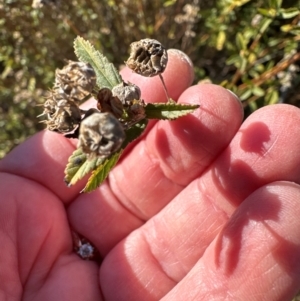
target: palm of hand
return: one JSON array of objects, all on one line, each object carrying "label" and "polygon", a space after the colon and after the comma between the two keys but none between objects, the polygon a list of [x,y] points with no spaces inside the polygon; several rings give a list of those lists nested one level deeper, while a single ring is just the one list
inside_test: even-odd
[{"label": "palm of hand", "polygon": [[[0,272],[1,294],[10,300],[157,300],[224,300],[230,296],[229,300],[289,300],[299,288],[300,264],[300,230],[298,218],[300,211],[297,201],[300,194],[299,183],[300,179],[298,150],[300,146],[299,130],[300,113],[298,109],[283,105],[268,107],[256,112],[239,128],[242,121],[242,109],[233,95],[222,88],[211,85],[198,85],[185,90],[192,80],[191,67],[176,53],[172,53],[164,76],[173,98],[183,102],[200,103],[202,108],[195,113],[173,122],[160,122],[150,125],[146,135],[131,147],[103,185],[93,194],[77,195],[82,186],[66,188],[62,180],[64,166],[74,147],[68,140],[55,134],[46,132],[38,134],[17,148],[0,163],[0,238],[2,249],[0,253]],[[72,252],[72,242],[69,224],[95,244],[104,259],[100,267],[95,262],[82,260]],[[124,78],[139,84],[146,100],[156,102],[164,97],[156,79],[143,79],[124,70]],[[182,70],[179,75],[173,70]]]}]

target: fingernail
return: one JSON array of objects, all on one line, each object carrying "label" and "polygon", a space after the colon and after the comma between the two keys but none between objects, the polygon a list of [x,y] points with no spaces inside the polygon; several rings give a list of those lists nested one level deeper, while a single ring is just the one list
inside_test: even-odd
[{"label": "fingernail", "polygon": [[243,104],[242,103],[238,96],[233,92],[231,90],[227,89],[226,90],[232,94],[238,102],[240,105],[242,112],[244,112]]},{"label": "fingernail", "polygon": [[238,100],[240,101],[239,97],[238,97],[235,93],[228,89],[225,89],[228,91]]}]

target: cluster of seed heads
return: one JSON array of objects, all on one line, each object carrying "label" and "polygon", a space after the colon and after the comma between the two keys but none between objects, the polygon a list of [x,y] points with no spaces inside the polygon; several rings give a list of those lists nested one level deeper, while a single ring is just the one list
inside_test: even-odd
[{"label": "cluster of seed heads", "polygon": [[53,89],[49,93],[45,100],[43,113],[40,116],[46,115],[47,120],[43,121],[47,125],[47,129],[61,133],[67,133],[73,131],[80,123],[84,112],[80,110],[79,105],[82,100],[91,93],[96,83],[96,76],[94,71],[90,65],[80,62],[69,61],[67,65],[61,70],[57,69],[55,75],[56,75]]},{"label": "cluster of seed heads", "polygon": [[[112,88],[112,90],[104,87],[95,93],[96,77],[95,72],[91,66],[82,62],[77,62],[69,61],[67,66],[60,70],[56,70],[55,84],[45,101],[42,115],[48,117],[45,121],[48,130],[54,131],[65,134],[68,137],[79,139],[78,145],[82,150],[90,158],[98,157],[107,158],[119,149],[125,139],[125,134],[126,130],[139,121],[145,118],[145,104],[141,97],[141,92],[138,86],[131,83],[127,83],[123,82]],[[131,44],[131,49],[130,56],[126,62],[127,66],[137,73],[148,77],[159,75],[165,70],[168,58],[166,50],[157,40],[145,39]],[[97,109],[91,109],[87,111],[80,110],[79,105],[92,94],[97,100]]]}]

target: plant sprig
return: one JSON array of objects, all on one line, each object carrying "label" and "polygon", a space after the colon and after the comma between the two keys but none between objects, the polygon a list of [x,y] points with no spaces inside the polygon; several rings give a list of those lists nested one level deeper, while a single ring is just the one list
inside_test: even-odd
[{"label": "plant sprig", "polygon": [[[82,192],[91,192],[101,185],[108,175],[110,171],[117,163],[123,151],[129,143],[141,136],[146,128],[149,119],[173,120],[193,112],[200,105],[178,104],[168,98],[166,103],[151,103],[145,104],[141,97],[141,92],[138,86],[124,82],[116,69],[103,54],[96,50],[92,44],[81,37],[77,37],[74,42],[75,53],[80,62],[71,62],[62,70],[57,71],[57,78],[52,93],[45,102],[43,115],[47,115],[49,120],[45,121],[49,130],[60,132],[68,138],[79,138],[78,147],[69,158],[65,171],[65,181],[68,186],[74,185],[81,179],[90,174],[89,178]],[[131,51],[130,56],[126,64],[134,71],[144,76],[154,76],[159,75],[164,85],[161,73],[165,70],[168,58],[166,49],[156,40],[146,39],[131,44]],[[92,108],[87,111],[80,110],[78,101],[91,93],[97,98],[97,109]]]}]

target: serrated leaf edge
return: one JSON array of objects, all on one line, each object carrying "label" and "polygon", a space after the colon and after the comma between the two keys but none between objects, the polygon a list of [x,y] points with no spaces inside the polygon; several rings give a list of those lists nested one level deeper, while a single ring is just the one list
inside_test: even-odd
[{"label": "serrated leaf edge", "polygon": [[[99,72],[109,85],[108,84],[108,88],[112,89],[114,86],[122,82],[121,76],[120,76],[118,72],[114,66],[101,52],[97,51],[93,45],[87,40],[83,39],[82,37],[78,36],[74,41],[74,47],[75,53],[79,60],[92,65],[92,67],[96,69],[95,72]],[[91,61],[85,59],[79,52],[79,47],[85,48],[84,49],[91,59]],[[109,66],[113,72],[114,77],[113,81],[103,70],[105,70]],[[103,66],[99,66],[99,61],[95,60],[94,56],[98,56],[100,63]],[[90,50],[92,52],[93,56],[90,54]],[[98,81],[97,77],[97,83],[99,87]],[[98,88],[104,88],[102,87],[104,86],[100,87]],[[100,78],[99,81],[101,81]],[[76,45],[78,44],[79,46]]]},{"label": "serrated leaf edge", "polygon": [[[174,103],[168,102],[170,103],[150,103],[146,104],[145,109],[146,118],[150,119],[169,120],[174,120],[181,117],[193,112],[195,110],[201,106],[197,104],[182,104]],[[156,112],[161,114],[161,117],[158,117],[157,114],[148,114],[152,112],[150,111]],[[171,117],[172,113],[176,114],[177,113],[182,113],[177,116]],[[163,116],[163,114],[167,114],[171,116],[167,117],[169,116]]]},{"label": "serrated leaf edge", "polygon": [[[101,164],[93,171],[84,188],[81,192],[81,193],[85,192],[91,192],[99,187],[107,177],[110,171],[117,163],[123,151],[123,149],[120,150],[112,155],[112,156],[104,161],[103,164]],[[107,167],[107,165],[110,170],[106,171],[105,175],[101,177],[100,181],[97,181],[97,178],[96,178],[103,169]],[[96,185],[91,186],[93,185],[92,184],[96,181]],[[110,166],[108,166],[109,165],[110,163]]]},{"label": "serrated leaf edge", "polygon": [[[65,176],[64,179],[67,184],[70,185],[70,183],[73,177],[84,163],[86,162],[86,155],[81,151],[83,150],[76,148],[70,156],[69,156],[67,165],[66,166],[64,172]],[[80,157],[83,156],[85,157],[81,163],[75,166],[73,161],[77,159],[76,158]],[[78,170],[76,171],[74,173],[74,170]]]},{"label": "serrated leaf edge", "polygon": [[74,185],[75,184],[85,176],[96,168],[97,165],[96,164],[97,158],[93,159],[91,161],[87,160],[84,163],[78,170],[74,176],[73,176],[71,181],[70,182],[70,186]]}]

